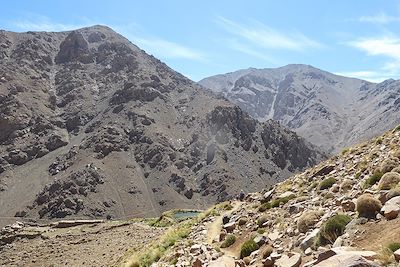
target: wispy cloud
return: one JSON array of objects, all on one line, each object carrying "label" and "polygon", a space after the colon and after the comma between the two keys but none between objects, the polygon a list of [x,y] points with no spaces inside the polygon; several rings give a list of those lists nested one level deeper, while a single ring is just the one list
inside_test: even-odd
[{"label": "wispy cloud", "polygon": [[377,70],[373,71],[361,71],[346,73],[350,76],[364,79],[375,82],[399,76],[400,74],[400,38],[392,34],[388,34],[380,37],[374,37],[362,38],[345,43],[346,44],[359,50],[365,52],[367,56],[376,57],[382,57],[385,61]]},{"label": "wispy cloud", "polygon": [[132,36],[132,41],[143,49],[155,55],[165,59],[170,59],[177,58],[201,61],[205,60],[206,58],[204,54],[200,52],[180,44],[162,39],[158,38],[143,38]]},{"label": "wispy cloud", "polygon": [[399,16],[395,16],[389,15],[384,12],[383,12],[378,13],[378,14],[370,16],[362,16],[357,19],[359,22],[363,22],[375,24],[387,24],[393,22],[398,22],[400,21],[400,17]]},{"label": "wispy cloud", "polygon": [[383,71],[350,71],[348,72],[336,72],[335,74],[343,76],[356,78],[372,82],[377,83],[381,82],[387,79],[393,78],[393,76],[389,75]]},{"label": "wispy cloud", "polygon": [[265,49],[280,49],[299,51],[303,51],[310,48],[321,48],[323,45],[316,41],[309,38],[303,34],[297,31],[293,32],[284,33],[254,20],[250,25],[245,25],[228,19],[224,17],[218,16],[215,21],[229,33],[241,38],[255,46],[261,47]]},{"label": "wispy cloud", "polygon": [[25,17],[24,19],[16,19],[10,22],[9,24],[18,31],[50,31],[48,32],[55,31],[66,31],[84,27],[89,26],[95,24],[87,19],[85,19],[83,23],[73,24],[56,22],[47,17],[42,15],[29,13]]},{"label": "wispy cloud", "polygon": [[364,38],[357,40],[349,42],[347,44],[354,47],[359,49],[365,52],[371,56],[385,56],[393,59],[400,60],[400,38],[396,37],[392,35],[383,36],[378,38]]},{"label": "wispy cloud", "polygon": [[[124,34],[131,41],[150,53],[154,54],[156,56],[165,59],[169,59],[176,58],[194,60],[205,60],[206,57],[200,52],[175,42],[155,37],[141,37],[144,36],[148,36],[148,34],[143,33],[143,28],[134,23],[127,25],[109,25],[113,28]],[[44,16],[36,14],[29,14],[28,19],[10,21],[10,25],[19,31],[67,31],[102,23],[96,23],[87,19],[82,19],[83,23],[73,24],[68,24],[56,22]]]}]

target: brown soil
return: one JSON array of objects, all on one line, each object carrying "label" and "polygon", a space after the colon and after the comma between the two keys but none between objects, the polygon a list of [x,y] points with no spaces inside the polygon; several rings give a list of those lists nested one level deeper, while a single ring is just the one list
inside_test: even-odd
[{"label": "brown soil", "polygon": [[164,230],[161,228],[154,228],[140,223],[124,222],[107,222],[95,225],[85,225],[61,229],[57,229],[48,227],[40,227],[30,228],[31,232],[39,230],[44,232],[40,236],[33,239],[23,238],[15,241],[9,245],[2,247],[0,251],[0,266],[48,267],[51,266],[109,266],[116,262],[130,249],[137,247],[142,247],[161,234]]},{"label": "brown soil", "polygon": [[357,247],[367,249],[365,250],[378,251],[384,247],[393,242],[400,242],[400,227],[399,229],[400,222],[400,218],[388,221],[381,221],[377,223],[373,222],[369,222],[365,224],[360,226],[359,230],[361,234],[353,240],[354,246]]}]

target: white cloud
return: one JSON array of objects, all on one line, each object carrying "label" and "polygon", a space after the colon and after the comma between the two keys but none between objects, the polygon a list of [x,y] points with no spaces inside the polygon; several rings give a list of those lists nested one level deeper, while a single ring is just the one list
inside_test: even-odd
[{"label": "white cloud", "polygon": [[358,21],[363,22],[371,23],[376,24],[387,24],[392,22],[396,22],[400,21],[400,17],[396,16],[387,15],[386,13],[382,12],[378,13],[378,14],[370,16],[360,16],[362,17],[358,18]]},{"label": "white cloud", "polygon": [[384,36],[379,38],[365,38],[349,42],[347,44],[354,47],[359,49],[365,52],[371,56],[384,56],[398,60],[400,60],[400,38],[392,36]]},{"label": "white cloud", "polygon": [[140,47],[145,50],[157,56],[165,59],[180,58],[201,61],[205,60],[205,56],[202,53],[182,45],[177,43],[158,38],[144,38],[132,37],[131,40]]},{"label": "white cloud", "polygon": [[392,78],[392,76],[382,71],[351,71],[347,72],[338,72],[334,74],[338,75],[356,78],[372,82],[377,83],[381,82],[388,79]]},{"label": "white cloud", "polygon": [[300,32],[296,32],[284,33],[282,32],[267,26],[259,22],[255,22],[250,26],[244,25],[233,21],[223,17],[219,16],[216,20],[217,23],[222,26],[225,30],[234,35],[238,36],[242,38],[253,45],[261,47],[265,49],[281,49],[290,50],[301,51],[305,50],[309,48],[321,48],[322,44],[307,37]]},{"label": "white cloud", "polygon": [[349,76],[366,80],[374,82],[380,82],[387,79],[391,78],[400,77],[400,38],[392,34],[383,36],[379,37],[373,37],[363,38],[345,43],[350,46],[358,49],[366,53],[367,56],[376,57],[383,57],[386,61],[374,71],[361,71],[347,72],[339,73],[342,75]]}]

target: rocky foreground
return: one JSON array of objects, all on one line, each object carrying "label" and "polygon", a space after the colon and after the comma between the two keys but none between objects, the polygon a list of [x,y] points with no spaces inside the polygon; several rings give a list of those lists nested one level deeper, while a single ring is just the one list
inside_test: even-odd
[{"label": "rocky foreground", "polygon": [[[243,202],[232,203],[233,209],[227,213],[209,217],[194,227],[187,240],[175,246],[173,250],[161,259],[155,266],[285,266],[289,267],[302,266],[397,266],[400,259],[400,220],[399,216],[400,208],[400,127],[372,141],[344,151],[342,154],[260,193],[249,194]],[[219,225],[218,231],[210,230]]]}]

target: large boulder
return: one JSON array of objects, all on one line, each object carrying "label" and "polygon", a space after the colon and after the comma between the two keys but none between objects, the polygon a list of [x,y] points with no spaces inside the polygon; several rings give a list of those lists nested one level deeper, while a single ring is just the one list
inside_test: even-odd
[{"label": "large boulder", "polygon": [[400,196],[396,196],[398,197],[394,197],[387,201],[383,207],[382,207],[381,211],[384,215],[387,220],[389,220],[397,218],[400,212]]},{"label": "large boulder", "polygon": [[313,266],[315,267],[378,267],[379,265],[359,255],[346,254],[348,255],[336,255],[329,258],[321,262]]}]

